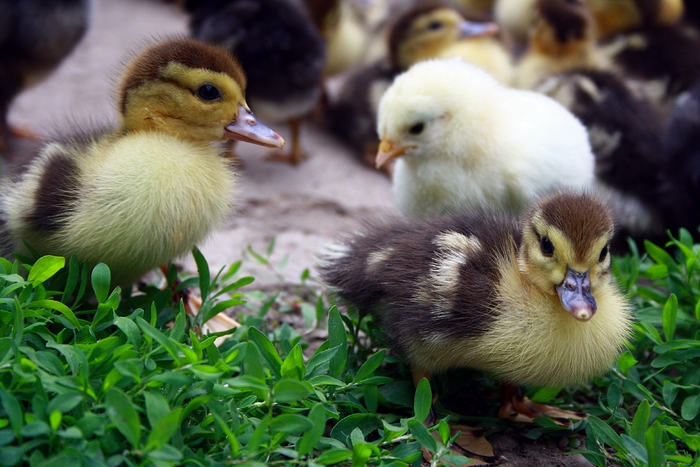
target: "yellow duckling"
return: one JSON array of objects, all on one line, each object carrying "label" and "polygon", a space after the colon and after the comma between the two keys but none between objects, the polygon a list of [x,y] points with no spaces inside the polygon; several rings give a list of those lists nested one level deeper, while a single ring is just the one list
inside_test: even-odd
[{"label": "yellow duckling", "polygon": [[[487,371],[511,386],[521,384],[546,387],[570,386],[584,383],[607,370],[619,354],[631,332],[631,305],[619,290],[611,273],[610,243],[613,235],[613,219],[608,208],[594,196],[570,192],[559,192],[540,199],[521,219],[491,212],[464,213],[423,222],[401,220],[382,226],[374,226],[329,250],[319,267],[325,282],[362,312],[376,313],[385,328],[390,346],[411,364],[415,378],[464,367]],[[501,416],[514,419],[520,414],[533,418],[552,409],[523,399],[516,391],[509,390]]]},{"label": "yellow duckling", "polygon": [[539,0],[534,11],[534,19],[530,29],[529,46],[517,65],[514,86],[524,89],[532,89],[545,77],[577,68],[594,69],[609,69],[613,62],[597,47],[594,18],[584,0]]},{"label": "yellow duckling", "polygon": [[46,144],[21,177],[5,181],[0,196],[0,218],[5,240],[3,255],[22,250],[24,241],[39,254],[74,255],[91,264],[103,261],[111,267],[113,281],[118,284],[130,283],[152,268],[166,263],[190,250],[223,222],[231,210],[236,183],[231,161],[223,157],[215,142],[233,139],[279,148],[285,143],[280,136],[255,119],[244,100],[246,80],[236,60],[222,49],[190,39],[176,38],[148,47],[127,65],[119,87],[118,103],[121,119],[119,126],[111,131],[73,136]]},{"label": "yellow duckling", "polygon": [[498,29],[495,23],[473,21],[468,19],[457,9],[444,2],[428,2],[418,5],[400,19],[392,28],[389,39],[390,56],[395,70],[406,70],[416,63],[424,60],[436,58],[461,58],[485,70],[502,84],[509,84],[512,79],[513,68],[510,55],[497,37]]}]

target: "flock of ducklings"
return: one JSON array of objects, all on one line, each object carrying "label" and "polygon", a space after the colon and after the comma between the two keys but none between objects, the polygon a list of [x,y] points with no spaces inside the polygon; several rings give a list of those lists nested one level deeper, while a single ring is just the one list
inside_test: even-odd
[{"label": "flock of ducklings", "polygon": [[[148,46],[126,66],[117,92],[120,121],[116,127],[47,142],[20,173],[5,177],[0,196],[0,253],[25,252],[75,256],[89,263],[107,262],[116,283],[128,286],[149,270],[181,256],[222,225],[236,198],[233,150],[218,143],[231,139],[281,149],[285,141],[262,122],[289,122],[292,128],[291,149],[271,156],[297,164],[307,156],[299,138],[299,123],[313,112],[364,160],[391,173],[395,203],[406,218],[368,227],[323,253],[318,269],[326,283],[362,311],[375,313],[386,327],[390,345],[410,362],[416,377],[463,366],[489,371],[509,385],[563,386],[581,383],[606,370],[624,346],[630,330],[631,310],[610,273],[611,244],[627,235],[647,239],[684,225],[694,231],[700,222],[700,35],[694,11],[678,0],[497,0],[360,2],[356,0],[184,0],[192,36],[168,39]],[[86,29],[89,0],[0,0],[0,152],[7,151],[14,136],[5,118],[14,96],[70,53]],[[549,410],[513,395],[502,415],[535,417]],[[338,86],[330,93],[323,83],[335,75]]]}]

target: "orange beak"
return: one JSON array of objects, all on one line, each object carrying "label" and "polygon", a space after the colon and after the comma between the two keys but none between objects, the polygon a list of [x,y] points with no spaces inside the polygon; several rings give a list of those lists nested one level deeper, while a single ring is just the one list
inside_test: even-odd
[{"label": "orange beak", "polygon": [[407,150],[414,146],[403,146],[395,147],[392,141],[386,139],[382,139],[379,148],[375,161],[377,170],[379,169],[391,160],[404,155]]}]

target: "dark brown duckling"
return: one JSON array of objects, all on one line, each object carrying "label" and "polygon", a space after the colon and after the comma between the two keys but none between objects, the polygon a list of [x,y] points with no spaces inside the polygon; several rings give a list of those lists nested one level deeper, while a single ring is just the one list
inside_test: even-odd
[{"label": "dark brown duckling", "polygon": [[0,78],[0,154],[9,151],[10,130],[7,121],[7,113],[14,97],[26,87],[40,80],[57,67],[60,63],[74,48],[84,35],[88,25],[90,0],[0,0]]},{"label": "dark brown duckling", "polygon": [[300,120],[315,107],[322,93],[322,79],[325,60],[325,44],[308,15],[288,0],[186,0],[186,7],[191,14],[190,28],[193,36],[201,40],[215,43],[227,49],[237,57],[248,78],[247,98],[253,111],[266,121],[290,122],[292,128],[291,149],[288,154],[270,156],[276,160],[298,163],[306,157],[300,142]]},{"label": "dark brown duckling", "polygon": [[[322,258],[319,268],[324,282],[361,312],[375,314],[384,326],[391,347],[410,363],[415,377],[445,372],[451,368],[466,367],[485,371],[510,384],[553,387],[581,384],[608,369],[618,356],[631,332],[631,306],[616,284],[610,270],[611,258],[609,248],[614,229],[611,211],[594,196],[561,191],[541,199],[521,218],[489,212],[445,216],[431,221],[400,220],[373,226],[330,249]],[[515,419],[519,412],[529,417],[548,412],[545,408],[516,397],[507,401],[500,415]]]}]

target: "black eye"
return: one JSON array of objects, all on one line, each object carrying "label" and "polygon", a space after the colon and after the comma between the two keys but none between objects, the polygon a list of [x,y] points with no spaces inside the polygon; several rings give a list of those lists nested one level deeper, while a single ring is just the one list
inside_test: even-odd
[{"label": "black eye", "polygon": [[424,129],[425,126],[423,122],[421,122],[414,125],[409,129],[409,133],[413,135],[417,135],[421,133]]},{"label": "black eye", "polygon": [[604,261],[607,256],[609,249],[609,245],[605,245],[607,246],[604,246],[600,253],[598,261],[600,262]]},{"label": "black eye", "polygon": [[213,101],[217,100],[221,98],[221,93],[219,89],[215,86],[211,84],[205,84],[197,89],[197,95],[202,99],[206,101]]},{"label": "black eye", "polygon": [[544,255],[548,257],[552,256],[554,252],[554,247],[550,239],[546,236],[545,236],[541,238],[540,243],[541,250]]},{"label": "black eye", "polygon": [[440,29],[443,25],[443,23],[439,21],[434,21],[430,23],[429,23],[427,27],[427,29],[431,30],[435,30]]}]

